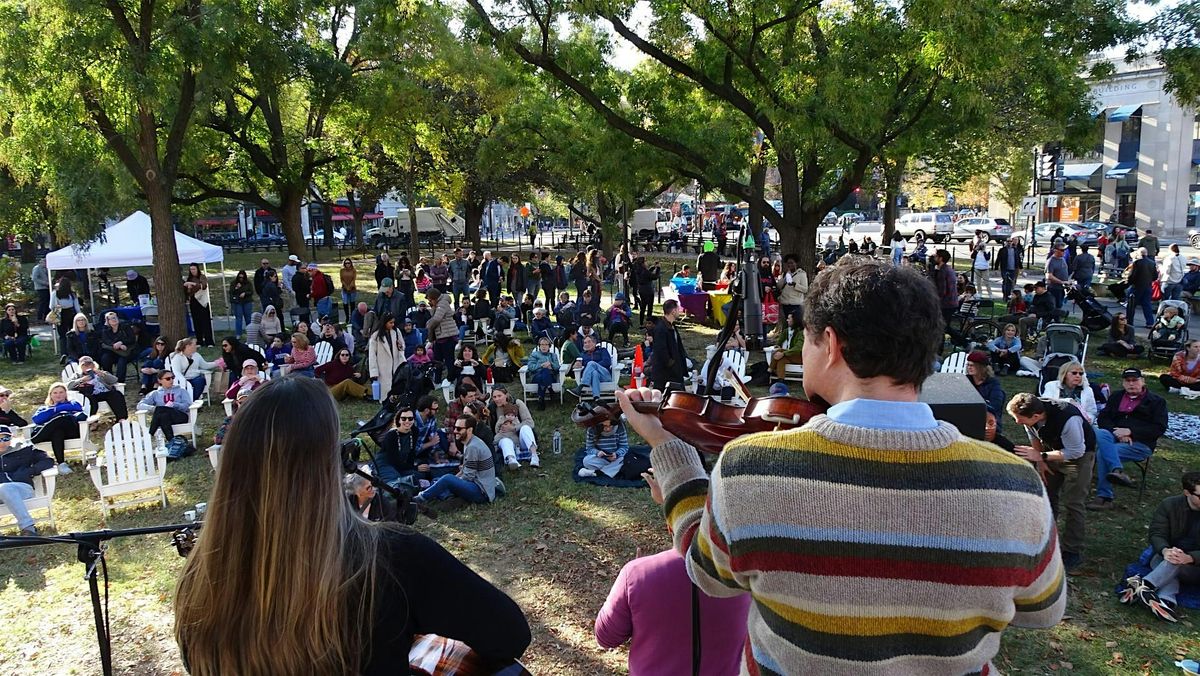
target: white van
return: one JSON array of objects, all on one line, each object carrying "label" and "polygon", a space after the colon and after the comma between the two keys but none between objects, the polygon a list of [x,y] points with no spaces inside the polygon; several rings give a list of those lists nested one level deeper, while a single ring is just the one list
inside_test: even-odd
[{"label": "white van", "polygon": [[895,230],[905,237],[911,239],[919,235],[928,240],[938,243],[948,240],[954,229],[954,215],[947,212],[926,212],[922,213],[911,213],[903,215],[896,221]]},{"label": "white van", "polygon": [[667,235],[671,233],[673,228],[672,222],[673,218],[669,209],[662,209],[648,208],[635,210],[629,221],[629,230],[631,239],[649,239],[656,234]]}]

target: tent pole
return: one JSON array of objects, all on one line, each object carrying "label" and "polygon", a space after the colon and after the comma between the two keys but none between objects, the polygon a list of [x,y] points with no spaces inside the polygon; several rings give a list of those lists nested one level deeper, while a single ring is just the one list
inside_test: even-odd
[{"label": "tent pole", "polygon": [[222,257],[221,264],[221,268],[222,286],[225,300],[227,304],[227,308],[228,312],[226,318],[227,322],[232,322],[232,313],[233,315],[232,307],[229,295],[228,296],[226,274]]},{"label": "tent pole", "polygon": [[88,268],[84,270],[87,277],[87,284],[89,288],[90,304],[90,313],[94,318],[95,314],[95,288],[92,283],[91,274],[93,268]]}]

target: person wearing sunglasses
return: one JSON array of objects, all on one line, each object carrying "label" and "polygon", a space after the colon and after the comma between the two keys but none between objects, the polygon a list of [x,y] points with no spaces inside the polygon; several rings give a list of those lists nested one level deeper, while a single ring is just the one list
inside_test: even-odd
[{"label": "person wearing sunglasses", "polygon": [[372,473],[382,481],[394,487],[404,486],[416,489],[418,475],[429,472],[428,456],[422,453],[418,446],[415,428],[415,412],[411,407],[405,406],[397,410],[393,420],[393,427],[384,434],[379,443],[379,449],[373,460],[371,469]]},{"label": "person wearing sunglasses", "polygon": [[1127,605],[1139,601],[1161,620],[1173,623],[1178,621],[1176,598],[1182,584],[1193,585],[1200,583],[1200,534],[1197,525],[1200,521],[1200,472],[1188,472],[1181,476],[1182,494],[1168,497],[1159,504],[1149,525],[1149,539],[1154,555],[1150,563],[1151,572],[1144,576],[1135,575],[1126,579],[1124,587],[1118,594],[1120,602]]},{"label": "person wearing sunglasses", "polygon": [[0,385],[0,424],[16,428],[28,426],[29,422],[16,412],[12,404],[13,398],[11,390]]},{"label": "person wearing sunglasses", "polygon": [[26,500],[34,497],[33,482],[34,476],[54,467],[55,463],[46,453],[24,442],[14,442],[13,428],[6,425],[0,425],[0,503],[4,504],[15,518],[21,535],[39,535],[33,519],[25,505]]},{"label": "person wearing sunglasses", "polygon": [[167,437],[173,436],[171,425],[187,423],[189,419],[189,408],[193,400],[191,393],[187,388],[180,386],[174,373],[165,369],[157,375],[158,388],[146,395],[137,405],[137,410],[151,412],[149,431],[152,436],[161,428]]},{"label": "person wearing sunglasses", "polygon": [[344,346],[337,350],[332,360],[315,368],[315,376],[325,382],[334,398],[339,402],[348,398],[360,400],[367,395],[367,388],[363,383],[363,374],[357,366],[349,349]]},{"label": "person wearing sunglasses", "polygon": [[1067,400],[1075,404],[1084,414],[1088,422],[1094,424],[1097,414],[1097,406],[1094,393],[1088,381],[1083,367],[1079,362],[1072,360],[1062,365],[1059,369],[1057,380],[1046,383],[1042,396],[1049,398]]}]

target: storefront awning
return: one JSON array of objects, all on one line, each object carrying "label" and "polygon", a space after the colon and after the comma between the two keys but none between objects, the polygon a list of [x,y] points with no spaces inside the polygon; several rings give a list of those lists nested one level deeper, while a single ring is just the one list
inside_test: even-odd
[{"label": "storefront awning", "polygon": [[1143,104],[1131,104],[1116,108],[1108,117],[1108,121],[1111,122],[1123,121],[1128,119],[1137,113],[1141,108]]},{"label": "storefront awning", "polygon": [[1103,166],[1102,163],[1079,163],[1077,164],[1068,164],[1064,166],[1063,173],[1063,178],[1070,180],[1088,180]]},{"label": "storefront awning", "polygon": [[[335,214],[331,219],[335,222],[350,221],[354,220],[351,214]],[[385,216],[381,213],[368,213],[363,215],[362,219],[365,221],[368,220],[379,220]]]},{"label": "storefront awning", "polygon": [[1116,179],[1123,178],[1129,173],[1137,168],[1137,161],[1118,162],[1114,167],[1106,172],[1105,178]]}]

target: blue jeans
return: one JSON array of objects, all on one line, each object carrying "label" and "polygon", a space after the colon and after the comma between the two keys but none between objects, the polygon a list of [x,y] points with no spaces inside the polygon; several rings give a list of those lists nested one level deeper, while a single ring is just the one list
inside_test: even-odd
[{"label": "blue jeans", "polygon": [[611,376],[609,370],[600,365],[596,362],[588,362],[581,374],[579,381],[579,385],[589,387],[593,396],[599,396],[601,389],[601,384],[610,380]]},{"label": "blue jeans", "polygon": [[125,357],[109,351],[103,351],[99,360],[102,368],[107,369],[121,382],[125,382],[129,360]]},{"label": "blue jeans", "polygon": [[472,482],[463,479],[455,475],[448,474],[442,476],[428,488],[416,496],[423,501],[430,501],[443,500],[453,496],[475,504],[484,504],[488,502],[487,497],[479,486]]},{"label": "blue jeans", "polygon": [[555,369],[538,368],[533,370],[529,377],[531,381],[538,385],[538,394],[539,398],[544,397],[551,387],[558,379],[558,371]]},{"label": "blue jeans", "polygon": [[1056,309],[1062,309],[1065,303],[1065,289],[1062,285],[1056,284],[1048,285],[1047,292],[1054,298]]},{"label": "blue jeans", "polygon": [[1141,442],[1125,443],[1118,443],[1110,430],[1096,428],[1097,444],[1097,496],[1103,498],[1112,500],[1114,496],[1111,484],[1107,478],[1107,474],[1117,469],[1122,469],[1122,460],[1137,461],[1145,460],[1153,454],[1153,450]]},{"label": "blue jeans", "polygon": [[247,301],[245,302],[237,302],[231,303],[231,310],[234,316],[235,322],[235,335],[241,336],[243,332],[243,327],[252,321],[253,301]]},{"label": "blue jeans", "polygon": [[193,388],[193,401],[199,400],[204,395],[206,384],[206,380],[203,375],[188,379]]},{"label": "blue jeans", "polygon": [[10,482],[0,483],[0,503],[5,504],[16,520],[19,528],[24,529],[34,526],[34,520],[31,516],[24,502],[26,500],[34,497],[34,490],[29,484],[19,482]]},{"label": "blue jeans", "polygon": [[341,296],[343,305],[346,309],[347,314],[349,315],[355,307],[357,303],[357,291],[346,291],[341,291]]},{"label": "blue jeans", "polygon": [[1162,285],[1163,300],[1180,300],[1182,297],[1182,283],[1167,283]]}]

